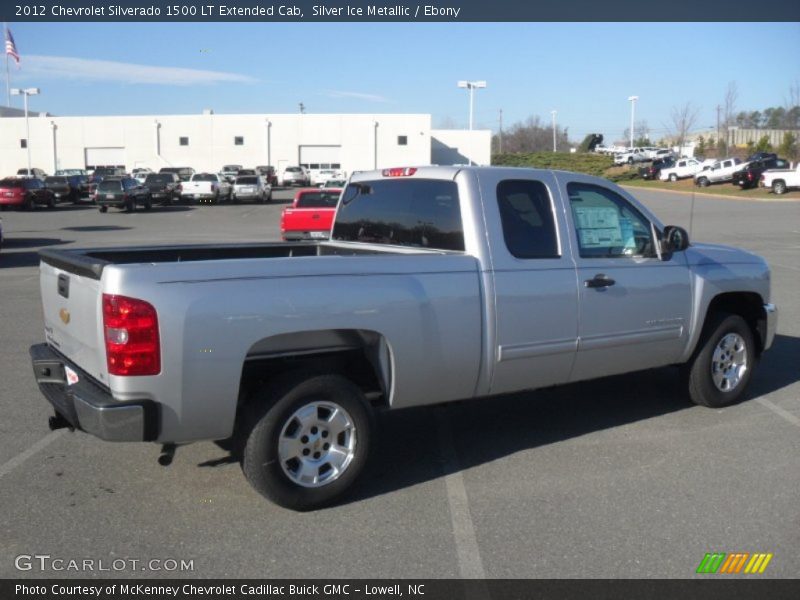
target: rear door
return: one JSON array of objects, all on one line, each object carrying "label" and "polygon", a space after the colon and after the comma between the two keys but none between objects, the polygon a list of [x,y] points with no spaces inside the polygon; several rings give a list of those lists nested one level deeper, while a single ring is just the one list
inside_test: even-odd
[{"label": "rear door", "polygon": [[679,359],[686,345],[691,314],[691,282],[684,252],[673,253],[666,261],[658,257],[653,225],[639,206],[622,192],[572,174],[558,174],[565,199],[571,239],[575,250],[579,296],[579,343],[571,380],[579,380],[671,364]]}]

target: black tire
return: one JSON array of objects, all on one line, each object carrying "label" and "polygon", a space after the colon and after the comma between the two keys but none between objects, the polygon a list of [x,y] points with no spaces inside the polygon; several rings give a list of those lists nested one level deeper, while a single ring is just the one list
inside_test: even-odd
[{"label": "black tire", "polygon": [[152,201],[148,199],[144,203],[144,209],[148,211],[151,210],[152,206]]},{"label": "black tire", "polygon": [[100,205],[102,206],[99,206],[99,212],[104,213],[106,213],[108,210],[108,206],[104,205]]},{"label": "black tire", "polygon": [[[721,312],[709,316],[696,350],[692,358],[686,365],[686,374],[688,378],[688,389],[691,400],[696,404],[714,408],[718,408],[734,404],[745,391],[757,362],[753,332],[745,320],[739,315]],[[712,373],[715,351],[722,340],[731,333],[743,340],[746,359],[746,368],[735,386],[729,390],[722,390],[715,384]]]},{"label": "black tire", "polygon": [[669,175],[669,181],[674,182],[672,183],[677,182],[678,179],[677,174],[673,173]]},{"label": "black tire", "polygon": [[29,195],[24,198],[21,208],[24,211],[29,211],[33,209],[34,207],[34,203],[32,197]]},{"label": "black tire", "polygon": [[[242,455],[242,468],[247,479],[257,492],[281,506],[298,511],[314,510],[330,504],[346,492],[355,481],[363,468],[369,452],[372,423],[371,411],[360,389],[347,379],[338,375],[297,374],[266,386],[251,400],[244,412],[244,445]],[[354,428],[355,443],[352,458],[341,473],[329,482],[318,487],[305,487],[289,478],[285,470],[291,470],[291,460],[282,465],[278,450],[279,439],[284,429],[294,423],[292,417],[301,407],[313,402],[333,402],[348,413]],[[320,477],[325,464],[323,456],[317,472]],[[306,437],[308,444],[320,443],[321,437],[314,443]]]},{"label": "black tire", "polygon": [[787,186],[783,180],[778,180],[773,182],[772,187],[772,192],[778,195],[781,195],[787,192]]},{"label": "black tire", "polygon": [[698,186],[703,187],[708,187],[710,184],[709,180],[705,177],[702,177],[698,179],[697,184]]},{"label": "black tire", "polygon": [[272,197],[272,191],[270,191],[266,198],[265,202],[268,203],[272,203],[273,198]]}]

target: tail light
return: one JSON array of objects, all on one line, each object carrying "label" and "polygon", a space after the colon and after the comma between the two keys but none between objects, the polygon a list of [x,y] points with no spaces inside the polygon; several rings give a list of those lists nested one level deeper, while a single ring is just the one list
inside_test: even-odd
[{"label": "tail light", "polygon": [[136,376],[157,375],[161,372],[160,357],[160,342],[156,309],[146,301],[118,295],[103,294],[103,317],[107,362],[109,374],[121,376]]},{"label": "tail light", "polygon": [[417,172],[417,168],[408,167],[406,168],[391,168],[382,170],[382,175],[385,177],[393,177],[412,176]]},{"label": "tail light", "polygon": [[748,180],[753,180],[753,174],[752,172],[748,172],[747,175]]}]

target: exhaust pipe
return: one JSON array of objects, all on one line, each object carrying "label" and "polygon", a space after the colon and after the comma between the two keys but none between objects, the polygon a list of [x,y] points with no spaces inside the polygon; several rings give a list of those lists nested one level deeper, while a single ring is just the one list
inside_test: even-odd
[{"label": "exhaust pipe", "polygon": [[172,464],[176,449],[176,444],[172,443],[167,443],[162,446],[161,452],[158,458],[159,465],[166,467]]}]

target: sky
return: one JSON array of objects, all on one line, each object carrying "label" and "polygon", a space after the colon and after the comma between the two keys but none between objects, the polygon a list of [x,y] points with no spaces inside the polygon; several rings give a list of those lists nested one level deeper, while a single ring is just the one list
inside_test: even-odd
[{"label": "sky", "polygon": [[[722,103],[730,81],[738,85],[738,110],[757,110],[785,104],[791,85],[800,81],[800,23],[145,23],[17,23],[10,24],[22,59],[21,69],[11,65],[12,86],[40,87],[41,95],[31,99],[30,108],[60,115],[196,114],[209,107],[217,113],[296,113],[302,101],[308,113],[431,113],[434,127],[466,128],[469,114],[468,92],[456,86],[458,80],[485,80],[488,88],[475,91],[474,127],[497,130],[502,108],[504,128],[535,115],[549,123],[555,109],[559,126],[568,126],[570,138],[578,142],[589,132],[603,133],[607,140],[619,139],[631,121],[630,95],[638,95],[635,119],[646,121],[655,140],[668,131],[671,109],[690,102],[699,110],[695,130],[716,125],[716,105]],[[12,96],[12,105],[19,106],[22,99]]]}]

